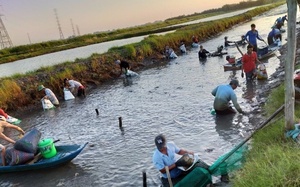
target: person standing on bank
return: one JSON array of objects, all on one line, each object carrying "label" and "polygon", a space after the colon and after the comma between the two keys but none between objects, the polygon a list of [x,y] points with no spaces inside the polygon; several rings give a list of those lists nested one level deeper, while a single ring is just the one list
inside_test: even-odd
[{"label": "person standing on bank", "polygon": [[77,95],[79,98],[81,95],[85,96],[85,87],[79,82],[74,80],[70,80],[66,78],[64,80],[64,86],[69,89],[72,93]]},{"label": "person standing on bank", "polygon": [[253,51],[257,52],[257,39],[264,42],[264,41],[259,35],[257,29],[256,31],[256,26],[255,24],[251,24],[251,30],[248,31],[245,36],[246,41],[253,46]]},{"label": "person standing on bank", "polygon": [[44,99],[49,99],[53,105],[58,106],[59,104],[59,102],[55,94],[48,88],[46,88],[42,85],[41,84],[38,88],[39,93],[40,91],[44,91],[45,95],[43,98]]},{"label": "person standing on bank", "polygon": [[159,170],[162,176],[162,178],[161,178],[163,186],[168,186],[168,181],[167,172],[165,168],[167,166],[170,173],[170,176],[173,183],[174,184],[175,184],[181,180],[185,175],[185,173],[177,167],[182,165],[179,165],[181,164],[176,162],[175,154],[183,155],[185,154],[189,154],[193,155],[195,153],[184,149],[182,149],[178,147],[172,142],[168,142],[163,134],[159,134],[159,135],[155,137],[155,144],[157,148],[156,148],[152,158],[155,168]]},{"label": "person standing on bank", "polygon": [[128,62],[123,60],[118,60],[120,59],[117,60],[114,62],[120,66],[120,71],[121,69],[120,74],[120,76],[123,72],[126,76],[128,70],[130,69],[130,66]]},{"label": "person standing on bank", "polygon": [[229,102],[232,101],[235,108],[239,113],[245,114],[246,113],[242,110],[237,101],[237,97],[234,91],[237,87],[240,87],[239,82],[238,80],[234,79],[232,79],[229,84],[220,85],[213,89],[211,93],[215,97],[213,105],[215,110],[216,114],[222,115],[236,113],[236,111],[230,106]]}]

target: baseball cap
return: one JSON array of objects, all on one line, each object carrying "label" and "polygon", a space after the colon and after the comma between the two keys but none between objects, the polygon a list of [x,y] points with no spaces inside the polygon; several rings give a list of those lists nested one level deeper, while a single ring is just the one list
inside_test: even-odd
[{"label": "baseball cap", "polygon": [[155,137],[155,145],[156,145],[158,150],[161,150],[164,146],[165,148],[166,143],[166,139],[164,135],[163,134],[159,134],[159,135]]},{"label": "baseball cap", "polygon": [[235,85],[239,87],[240,87],[239,81],[235,79],[233,79],[230,81],[230,85]]}]

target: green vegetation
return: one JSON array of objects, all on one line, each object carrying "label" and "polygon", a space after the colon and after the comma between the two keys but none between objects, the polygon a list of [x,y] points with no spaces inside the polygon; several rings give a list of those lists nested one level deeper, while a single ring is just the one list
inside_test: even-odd
[{"label": "green vegetation", "polygon": [[[299,152],[298,154],[299,145],[293,139],[287,139],[284,135],[284,115],[282,111],[282,115],[280,115],[267,127],[259,131],[254,137],[251,143],[252,148],[246,158],[246,162],[242,169],[236,173],[232,183],[237,187],[270,186],[284,186],[295,187],[300,185],[300,175],[299,171],[300,163],[298,160]],[[270,114],[279,108],[284,102],[284,85],[281,85],[272,92],[266,105],[265,110]],[[296,104],[295,115],[300,117],[300,106]]]},{"label": "green vegetation", "polygon": [[241,2],[238,4],[225,5],[221,8],[217,9],[208,10],[201,13],[195,13],[191,15],[184,15],[168,19],[164,21],[151,23],[139,26],[121,29],[93,34],[88,34],[67,39],[63,40],[56,40],[45,42],[28,45],[23,45],[4,49],[0,50],[0,63],[6,63],[22,59],[59,51],[94,44],[109,41],[152,34],[174,30],[185,26],[171,26],[174,25],[204,18],[222,14],[229,12],[266,4],[271,3],[278,2],[278,0],[259,0],[257,1],[249,1]]},{"label": "green vegetation", "polygon": [[[113,62],[117,59],[127,59],[131,64],[133,70],[137,70],[147,66],[148,62],[162,63],[167,62],[163,55],[166,44],[173,48],[176,52],[180,52],[178,48],[180,41],[184,40],[187,46],[191,46],[191,39],[193,35],[198,36],[199,40],[202,41],[206,40],[232,27],[237,24],[250,20],[253,17],[278,6],[283,3],[277,3],[266,6],[260,7],[239,15],[228,18],[202,23],[195,24],[184,27],[176,31],[176,32],[165,35],[151,35],[140,42],[119,47],[111,48],[106,54],[94,54],[90,57],[86,59],[76,59],[75,62],[67,62],[50,67],[44,67],[34,72],[31,72],[24,75],[19,74],[8,78],[4,78],[0,79],[0,90],[6,90],[0,92],[1,101],[0,106],[1,107],[7,110],[13,110],[20,107],[31,105],[39,103],[39,98],[41,98],[41,93],[37,92],[37,88],[39,84],[43,84],[47,87],[51,88],[58,96],[62,97],[63,95],[61,87],[64,78],[74,78],[86,85],[91,84],[98,85],[108,80],[118,77],[119,73],[119,67]],[[16,93],[22,92],[24,94],[13,94],[12,98],[8,84],[4,84],[5,80],[9,80],[13,86]]]}]

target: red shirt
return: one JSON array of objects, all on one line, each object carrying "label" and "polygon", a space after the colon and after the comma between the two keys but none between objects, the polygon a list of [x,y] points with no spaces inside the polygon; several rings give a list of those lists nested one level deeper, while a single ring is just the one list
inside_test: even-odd
[{"label": "red shirt", "polygon": [[5,117],[6,119],[8,116],[1,108],[0,110],[0,115]]},{"label": "red shirt", "polygon": [[253,51],[250,55],[247,53],[243,55],[242,59],[244,72],[246,73],[250,72],[255,69],[256,69],[256,63],[257,57],[257,53]]}]

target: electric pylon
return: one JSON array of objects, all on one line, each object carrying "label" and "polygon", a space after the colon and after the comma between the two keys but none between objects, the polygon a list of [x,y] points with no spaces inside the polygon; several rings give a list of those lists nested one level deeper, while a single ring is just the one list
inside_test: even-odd
[{"label": "electric pylon", "polygon": [[64,39],[64,36],[60,25],[57,13],[57,11],[55,8],[54,11],[56,18],[58,26],[60,37],[60,39]]},{"label": "electric pylon", "polygon": [[2,15],[0,15],[0,43],[1,49],[7,48],[9,47],[13,47],[13,45],[8,33],[1,18]]},{"label": "electric pylon", "polygon": [[75,37],[76,36],[74,27],[72,19],[70,19],[73,33],[73,37]]},{"label": "electric pylon", "polygon": [[78,25],[76,25],[77,33],[78,36],[80,36],[80,33]]}]

